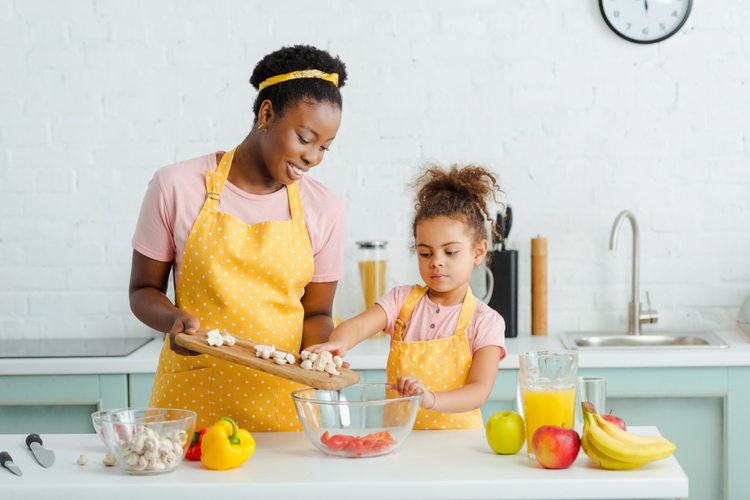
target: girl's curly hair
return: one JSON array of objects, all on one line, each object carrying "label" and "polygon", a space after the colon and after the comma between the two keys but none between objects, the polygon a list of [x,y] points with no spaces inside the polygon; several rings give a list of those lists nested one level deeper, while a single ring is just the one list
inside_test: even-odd
[{"label": "girl's curly hair", "polygon": [[475,244],[487,239],[485,222],[490,221],[492,234],[499,239],[494,219],[487,206],[490,199],[504,206],[498,199],[498,194],[505,194],[500,188],[495,174],[485,168],[470,165],[460,166],[453,164],[447,171],[437,164],[428,164],[422,168],[410,185],[417,193],[415,203],[416,212],[412,226],[412,233],[416,238],[416,228],[420,222],[438,217],[447,217],[465,224],[467,233]]}]

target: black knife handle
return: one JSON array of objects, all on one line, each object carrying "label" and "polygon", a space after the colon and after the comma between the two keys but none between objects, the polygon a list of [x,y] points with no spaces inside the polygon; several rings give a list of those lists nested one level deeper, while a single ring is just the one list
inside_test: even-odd
[{"label": "black knife handle", "polygon": [[26,443],[29,448],[31,448],[31,443],[34,442],[38,443],[39,445],[43,445],[43,441],[42,440],[38,434],[30,434],[26,439]]},{"label": "black knife handle", "polygon": [[13,461],[11,456],[10,456],[8,452],[2,451],[4,452],[0,452],[0,465],[5,466],[6,462],[11,462]]}]

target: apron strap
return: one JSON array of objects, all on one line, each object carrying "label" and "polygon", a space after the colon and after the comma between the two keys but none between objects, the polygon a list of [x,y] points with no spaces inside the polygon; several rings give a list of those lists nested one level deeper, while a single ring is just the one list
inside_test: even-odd
[{"label": "apron strap", "polygon": [[416,306],[426,293],[429,288],[416,285],[415,286],[402,304],[394,329],[393,341],[402,342],[402,334],[408,321]]},{"label": "apron strap", "polygon": [[297,180],[291,184],[286,186],[288,198],[291,220],[297,222],[304,222],[304,217]]},{"label": "apron strap", "polygon": [[455,336],[466,336],[468,327],[473,316],[476,300],[472,292],[470,287],[469,287],[461,309],[456,329]]},{"label": "apron strap", "polygon": [[[417,305],[427,292],[429,288],[416,285],[402,304],[394,329],[393,341],[402,342],[402,336],[410,317]],[[459,316],[454,336],[466,336],[468,327],[471,321],[475,307],[476,300],[469,286],[466,294]]]},{"label": "apron strap", "polygon": [[205,170],[207,196],[204,204],[204,208],[209,209],[217,209],[221,199],[221,194],[231,166],[236,148],[224,154],[219,162],[216,171]]},{"label": "apron strap", "polygon": [[[216,171],[205,170],[207,197],[203,207],[209,209],[216,209],[220,203],[222,191],[230,170],[236,148],[224,154],[219,162]],[[300,222],[304,222],[304,216],[297,181],[287,186],[286,186],[290,212],[292,221]]]}]

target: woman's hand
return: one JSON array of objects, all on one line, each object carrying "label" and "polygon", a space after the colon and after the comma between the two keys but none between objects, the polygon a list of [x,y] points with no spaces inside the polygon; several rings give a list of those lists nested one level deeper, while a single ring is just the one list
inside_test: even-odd
[{"label": "woman's hand", "polygon": [[398,392],[400,396],[404,397],[409,396],[422,392],[423,394],[421,399],[420,406],[424,408],[430,408],[435,407],[436,397],[432,392],[428,390],[424,383],[421,379],[414,377],[399,377],[396,383],[387,383],[386,387],[391,390]]},{"label": "woman's hand", "polygon": [[177,354],[184,356],[194,356],[200,354],[200,353],[188,349],[177,344],[175,338],[177,334],[184,333],[192,335],[200,328],[200,323],[198,319],[185,311],[178,310],[174,322],[170,331],[170,349]]}]

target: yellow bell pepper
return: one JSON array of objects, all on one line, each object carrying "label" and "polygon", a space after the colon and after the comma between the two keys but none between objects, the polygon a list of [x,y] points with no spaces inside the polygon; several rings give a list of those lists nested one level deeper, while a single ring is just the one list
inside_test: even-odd
[{"label": "yellow bell pepper", "polygon": [[255,450],[255,441],[249,432],[243,429],[239,429],[234,421],[227,417],[221,417],[219,421],[210,428],[202,438],[201,447],[201,460],[206,467],[213,470],[226,470],[238,467],[247,461]]}]

